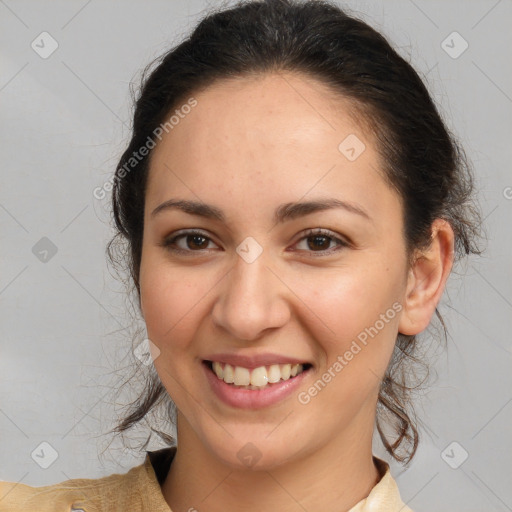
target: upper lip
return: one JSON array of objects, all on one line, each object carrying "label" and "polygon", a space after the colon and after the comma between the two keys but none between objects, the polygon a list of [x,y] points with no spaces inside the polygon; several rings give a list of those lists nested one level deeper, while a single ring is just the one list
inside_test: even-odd
[{"label": "upper lip", "polygon": [[250,355],[246,355],[225,353],[211,354],[204,359],[208,361],[230,364],[232,366],[239,366],[251,369],[263,366],[269,366],[275,364],[311,364],[306,361],[296,358],[278,354],[266,353]]}]

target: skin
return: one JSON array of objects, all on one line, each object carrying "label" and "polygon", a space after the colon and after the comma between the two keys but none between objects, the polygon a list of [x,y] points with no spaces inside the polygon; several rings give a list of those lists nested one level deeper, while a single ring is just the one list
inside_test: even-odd
[{"label": "skin", "polygon": [[[426,328],[441,297],[453,260],[453,232],[446,221],[434,221],[432,243],[408,268],[403,233],[403,212],[400,198],[383,179],[375,143],[350,113],[354,111],[349,100],[337,97],[322,84],[307,76],[275,73],[257,77],[223,80],[194,95],[198,103],[159,143],[152,154],[146,200],[140,281],[141,305],[149,336],[160,352],[153,362],[163,384],[178,408],[178,451],[161,491],[174,512],[186,511],[194,507],[202,512],[228,510],[345,511],[367,496],[380,478],[372,458],[372,439],[379,386],[389,362],[398,332],[415,335]],[[274,405],[258,410],[235,409],[221,402],[209,387],[201,362],[208,354],[224,352],[245,354],[278,353],[311,362],[313,368],[299,389],[306,392],[366,328],[371,326],[396,302],[402,308],[307,405],[300,403],[296,393]],[[324,210],[275,225],[272,218],[275,208],[283,203],[335,197],[360,206],[371,219],[340,209]],[[150,216],[157,206],[170,198],[203,201],[224,211],[226,222],[199,217],[174,209]],[[190,252],[180,255],[161,245],[163,240],[181,229],[200,229],[207,240],[182,237],[173,245]],[[355,161],[349,161],[337,148],[349,134],[355,134],[367,147]],[[248,264],[235,250],[250,235],[264,250],[256,260]],[[260,459],[250,468],[236,454],[249,442],[256,446]],[[317,242],[304,232],[311,227],[332,231],[332,237]],[[350,241],[349,246],[340,246],[336,238]]]}]

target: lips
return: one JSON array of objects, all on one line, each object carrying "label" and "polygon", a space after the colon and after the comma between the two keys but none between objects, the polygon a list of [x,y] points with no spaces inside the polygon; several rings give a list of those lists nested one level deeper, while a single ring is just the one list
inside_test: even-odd
[{"label": "lips", "polygon": [[267,353],[251,355],[250,356],[239,354],[220,353],[207,355],[204,360],[212,362],[217,362],[245,368],[249,369],[249,370],[263,366],[280,365],[288,364],[292,365],[296,364],[311,365],[309,361],[278,354]]},{"label": "lips", "polygon": [[311,365],[307,364],[275,364],[268,366],[261,366],[250,369],[239,366],[233,366],[229,364],[209,361],[205,361],[209,368],[215,373],[218,378],[228,384],[249,389],[263,389],[267,386],[291,379],[302,373],[303,371],[308,369]]},{"label": "lips", "polygon": [[[275,405],[288,398],[294,393],[298,393],[305,380],[311,378],[311,374],[312,366],[308,363],[304,366],[302,371],[295,376],[291,376],[291,370],[288,380],[279,379],[276,383],[266,383],[262,386],[244,385],[237,385],[225,382],[223,378],[219,378],[217,374],[213,371],[213,362],[204,360],[202,366],[208,387],[219,400],[229,406],[239,409],[258,409]],[[260,367],[251,370],[244,368],[247,373],[252,372]],[[291,368],[291,363],[285,365]]]},{"label": "lips", "polygon": [[248,355],[237,353],[217,353],[207,355],[202,364],[209,387],[221,401],[233,407],[240,408],[258,408],[270,406],[279,402],[289,396],[302,385],[305,378],[309,380],[314,366],[307,360],[274,353],[264,353]]}]

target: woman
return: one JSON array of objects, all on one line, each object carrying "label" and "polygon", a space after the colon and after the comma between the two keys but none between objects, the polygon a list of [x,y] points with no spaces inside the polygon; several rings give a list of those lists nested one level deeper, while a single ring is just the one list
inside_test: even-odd
[{"label": "woman", "polygon": [[[378,32],[328,2],[265,1],[244,2],[206,17],[183,43],[166,53],[144,81],[134,114],[132,138],[115,171],[113,198],[114,219],[121,238],[128,242],[128,263],[146,327],[155,371],[152,384],[117,429],[120,433],[135,424],[163,399],[177,410],[177,445],[147,454],[145,462],[127,472],[98,479],[75,479],[41,488],[1,483],[0,504],[7,510],[163,511],[274,510],[287,511],[411,511],[403,502],[386,462],[372,454],[372,437],[375,425],[389,454],[400,462],[410,462],[418,445],[418,433],[409,414],[403,364],[413,357],[417,335],[429,326],[456,257],[479,251],[474,242],[478,226],[471,207],[472,183],[463,155],[448,133],[421,79]],[[397,435],[384,434],[386,421]]]}]

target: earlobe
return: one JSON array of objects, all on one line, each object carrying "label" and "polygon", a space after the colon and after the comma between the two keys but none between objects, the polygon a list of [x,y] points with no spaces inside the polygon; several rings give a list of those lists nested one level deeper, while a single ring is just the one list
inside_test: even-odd
[{"label": "earlobe", "polygon": [[406,335],[415,335],[426,329],[440,300],[453,264],[454,254],[454,234],[450,224],[442,219],[436,219],[432,225],[432,231],[431,243],[429,247],[417,253],[413,263],[408,273],[407,284],[403,301],[403,309],[399,324],[399,332]]}]

